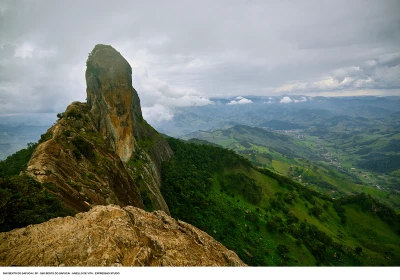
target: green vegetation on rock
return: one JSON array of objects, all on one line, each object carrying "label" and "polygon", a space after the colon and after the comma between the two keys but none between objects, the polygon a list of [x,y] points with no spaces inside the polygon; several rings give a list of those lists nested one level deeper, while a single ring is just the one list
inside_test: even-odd
[{"label": "green vegetation on rock", "polygon": [[42,185],[26,175],[20,176],[13,176],[7,179],[0,179],[0,232],[8,231],[13,229],[27,226],[31,224],[36,224],[44,222],[52,218],[62,217],[75,214],[75,212],[65,207],[61,202],[58,197],[52,194],[43,187]]}]

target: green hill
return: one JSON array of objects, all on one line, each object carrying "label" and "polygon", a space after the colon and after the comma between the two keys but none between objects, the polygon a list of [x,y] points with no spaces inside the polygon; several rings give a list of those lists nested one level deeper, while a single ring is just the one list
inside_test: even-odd
[{"label": "green hill", "polygon": [[246,159],[231,151],[214,146],[191,143],[169,138],[168,141],[175,155],[170,161],[163,164],[161,191],[170,208],[172,216],[190,223],[205,231],[238,254],[240,258],[250,265],[291,265],[312,266],[316,265],[355,266],[362,265],[367,266],[396,265],[400,264],[400,222],[398,213],[366,194],[348,196],[335,200],[331,198],[266,169],[255,167]]},{"label": "green hill", "polygon": [[[398,141],[392,138],[386,145],[387,140],[378,139],[379,135],[374,134],[368,137],[374,140],[365,144],[361,143],[363,138],[357,142],[353,135],[341,144],[333,144],[338,138],[337,134],[326,131],[326,135],[319,129],[310,134],[308,131],[292,131],[284,133],[280,133],[259,128],[242,125],[237,125],[230,128],[211,131],[200,131],[187,135],[183,139],[198,139],[211,142],[234,151],[248,159],[257,166],[273,170],[317,191],[325,193],[334,198],[339,198],[345,195],[355,194],[365,192],[396,209],[400,209],[400,194],[396,190],[389,187],[397,182],[398,178],[396,168]],[[368,172],[368,167],[377,169],[386,167],[393,173],[389,174]],[[383,147],[380,154],[374,153],[374,148],[365,145],[378,145]],[[365,155],[352,154],[360,151],[361,147],[368,150]],[[361,169],[356,165],[361,156],[361,161],[359,165],[365,164],[365,170]],[[391,151],[382,154],[386,149]]]}]

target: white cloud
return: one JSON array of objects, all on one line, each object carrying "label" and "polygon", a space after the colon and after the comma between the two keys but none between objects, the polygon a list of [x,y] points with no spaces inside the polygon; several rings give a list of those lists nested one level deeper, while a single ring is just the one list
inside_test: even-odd
[{"label": "white cloud", "polygon": [[239,99],[240,97],[240,100],[236,101],[237,100],[233,100],[226,104],[229,105],[233,105],[248,104],[253,103],[253,101],[249,99],[245,98],[241,96],[238,97],[234,99]]},{"label": "white cloud", "polygon": [[291,103],[292,101],[293,100],[289,97],[286,96],[284,97],[280,100],[280,103]]},{"label": "white cloud", "polygon": [[135,67],[132,78],[133,80],[133,84],[139,95],[141,102],[142,109],[144,117],[150,124],[165,120],[169,120],[173,118],[173,108],[179,107],[198,106],[208,105],[213,103],[209,98],[205,97],[195,89],[171,85],[168,83],[158,78],[148,74],[145,64]]},{"label": "white cloud", "polygon": [[34,46],[32,43],[28,42],[23,42],[23,43],[16,45],[14,49],[14,57],[19,58],[24,58],[22,59],[29,58],[33,58],[41,60],[44,59],[51,57],[56,55],[56,51],[53,49],[42,49]]},{"label": "white cloud", "polygon": [[307,98],[303,96],[301,99],[296,99],[292,100],[294,101],[294,103],[306,102],[307,100]]},{"label": "white cloud", "polygon": [[339,84],[346,85],[352,84],[352,83],[354,80],[354,78],[348,77],[346,76],[342,81],[343,82],[339,82],[341,83]]},{"label": "white cloud", "polygon": [[33,53],[34,49],[33,45],[29,43],[24,43],[20,45],[18,45],[15,49],[14,56],[17,57],[24,58],[28,58],[26,57],[32,58]]},{"label": "white cloud", "polygon": [[280,93],[291,93],[314,94],[329,92],[338,92],[342,91],[347,93],[354,90],[354,94],[360,90],[369,90],[371,91],[375,89],[387,90],[395,88],[400,88],[400,52],[380,56],[375,59],[361,62],[356,66],[338,68],[330,72],[328,76],[308,82],[297,82],[285,84],[276,89],[275,92]]},{"label": "white cloud", "polygon": [[373,80],[369,77],[366,79],[359,79],[354,82],[354,86],[358,88],[362,88],[363,86],[368,85],[368,84],[373,82]]},{"label": "white cloud", "polygon": [[144,119],[145,119],[150,123],[154,123],[162,121],[166,121],[171,120],[174,116],[171,110],[168,108],[164,106],[159,104],[156,104],[151,107],[142,107],[142,111]]},{"label": "white cloud", "polygon": [[236,103],[241,104],[246,104],[253,103],[253,101],[245,98],[243,98]]}]

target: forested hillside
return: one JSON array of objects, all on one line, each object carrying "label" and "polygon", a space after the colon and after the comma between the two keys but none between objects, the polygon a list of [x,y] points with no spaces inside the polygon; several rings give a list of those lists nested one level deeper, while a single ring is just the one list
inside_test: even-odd
[{"label": "forested hillside", "polygon": [[[273,170],[315,190],[328,194],[331,198],[339,198],[346,195],[364,192],[396,209],[400,209],[400,194],[397,189],[399,178],[397,169],[398,147],[397,133],[392,137],[387,136],[383,137],[373,129],[366,129],[361,133],[350,133],[341,128],[336,128],[339,132],[334,133],[327,129],[296,130],[274,131],[262,128],[242,125],[237,125],[230,128],[210,131],[200,131],[187,135],[183,139],[197,139],[210,142],[232,150],[248,159],[257,166]],[[337,117],[342,121],[351,119]]]},{"label": "forested hillside", "polygon": [[190,143],[171,138],[167,139],[176,157],[163,164],[162,174],[163,184],[161,190],[173,217],[189,222],[207,232],[230,249],[234,250],[248,265],[337,265],[341,266],[372,265],[397,265],[400,260],[400,224],[399,215],[393,210],[385,206],[366,194],[355,195],[336,200],[312,190],[266,169],[256,168],[247,160],[231,151],[214,146]]},{"label": "forested hillside", "polygon": [[[52,218],[61,217],[74,214],[75,212],[65,207],[57,197],[44,188],[44,186],[26,175],[19,175],[21,171],[24,171],[29,160],[34,150],[38,145],[35,143],[30,143],[26,149],[23,149],[10,156],[5,160],[0,162],[0,232],[8,231],[13,229],[27,226],[31,224],[36,224],[44,222]],[[47,188],[52,188],[48,184]]]}]

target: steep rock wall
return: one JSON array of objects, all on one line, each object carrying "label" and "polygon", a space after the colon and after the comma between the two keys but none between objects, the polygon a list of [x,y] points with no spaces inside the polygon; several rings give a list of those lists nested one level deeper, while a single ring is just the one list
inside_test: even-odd
[{"label": "steep rock wall", "polygon": [[109,45],[96,45],[87,61],[86,79],[87,85],[87,100],[92,118],[97,126],[97,130],[120,157],[124,163],[128,163],[132,158],[136,158],[140,153],[143,159],[140,166],[126,165],[135,179],[142,178],[138,183],[140,189],[150,202],[148,207],[162,210],[169,214],[168,207],[160,192],[161,182],[161,162],[170,158],[173,154],[167,142],[143,119],[141,109],[139,96],[132,86],[132,68],[122,55]]},{"label": "steep rock wall", "polygon": [[128,161],[135,149],[134,129],[134,125],[142,116],[139,100],[136,92],[132,86],[132,70],[128,62],[116,50],[109,46],[101,45],[97,45],[90,54],[87,63],[86,77],[87,87],[87,102],[92,116],[97,126],[99,132],[124,162]]}]

